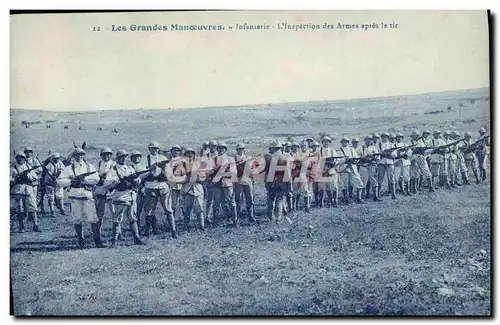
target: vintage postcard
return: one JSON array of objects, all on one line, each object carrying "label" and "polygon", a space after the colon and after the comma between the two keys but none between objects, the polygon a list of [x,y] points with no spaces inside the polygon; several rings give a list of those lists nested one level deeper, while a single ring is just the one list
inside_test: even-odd
[{"label": "vintage postcard", "polygon": [[231,11],[11,13],[10,104],[10,260],[13,312],[15,316],[93,315],[284,316],[491,316],[491,154],[489,12],[478,11]]}]

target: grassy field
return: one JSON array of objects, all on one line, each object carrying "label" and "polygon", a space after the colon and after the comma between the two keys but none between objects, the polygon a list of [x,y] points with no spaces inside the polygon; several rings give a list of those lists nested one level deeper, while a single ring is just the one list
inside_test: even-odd
[{"label": "grassy field", "polygon": [[[179,239],[173,241],[167,234],[153,236],[147,246],[130,246],[132,239],[128,229],[124,232],[125,240],[117,248],[77,250],[71,222],[67,217],[41,217],[42,233],[11,233],[11,268],[15,315],[364,315],[490,315],[490,264],[491,200],[489,183],[409,196],[394,201],[385,197],[382,202],[312,210],[311,214],[295,213],[292,224],[286,221],[279,225],[268,223],[264,215],[265,194],[262,183],[256,189],[257,225],[244,224],[238,229],[221,226],[202,232],[181,233]],[[115,148],[144,148],[149,141],[156,139],[168,145],[178,144],[197,145],[204,138],[225,140],[230,144],[245,140],[252,151],[262,152],[265,141],[275,137],[300,138],[325,132],[337,138],[342,135],[359,136],[375,131],[400,130],[408,134],[412,128],[427,129],[443,128],[476,132],[480,125],[489,125],[488,90],[345,102],[284,104],[258,107],[176,110],[75,113],[60,113],[11,110],[11,145],[16,148],[26,145],[34,146],[42,158],[50,149],[67,153],[71,148],[71,141],[88,141],[90,160],[95,159],[100,145],[108,144]],[[20,122],[55,120],[47,130],[44,122],[24,128]],[[111,223],[107,215],[105,239],[109,240]],[[88,225],[86,242],[92,246]],[[120,133],[111,133],[116,127]],[[100,126],[104,131],[94,131]]]}]

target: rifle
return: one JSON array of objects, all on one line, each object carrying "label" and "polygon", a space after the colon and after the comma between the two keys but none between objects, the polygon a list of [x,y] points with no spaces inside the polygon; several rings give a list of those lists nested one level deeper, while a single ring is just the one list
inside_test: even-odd
[{"label": "rifle", "polygon": [[115,187],[119,189],[124,189],[122,190],[130,189],[134,187],[132,183],[132,182],[140,176],[144,174],[149,173],[150,171],[146,169],[146,170],[141,171],[133,173],[133,174],[123,177],[120,181]]},{"label": "rifle", "polygon": [[[397,150],[397,154],[396,159],[402,159],[400,158],[407,159],[408,159],[408,155],[407,153],[408,149],[415,147],[418,144],[414,144],[404,147],[401,148]],[[403,153],[401,155],[401,152],[405,152]]]},{"label": "rifle", "polygon": [[16,175],[15,178],[14,183],[17,184],[30,184],[30,182],[27,178],[28,173],[35,170],[39,168],[39,166],[35,166],[35,167],[28,168],[28,169],[21,172]]},{"label": "rifle", "polygon": [[95,170],[90,172],[80,174],[75,176],[71,181],[71,186],[76,187],[81,187],[82,183],[84,178],[98,172]]},{"label": "rifle", "polygon": [[483,141],[487,139],[490,135],[489,134],[482,137],[471,144],[467,146],[460,148],[460,150],[466,154],[470,153],[476,150],[477,150],[478,145]]},{"label": "rifle", "polygon": [[461,138],[461,139],[454,141],[445,145],[439,146],[433,149],[434,150],[430,153],[433,154],[435,153],[444,154],[443,151],[443,150],[448,148],[449,147],[454,146],[460,142],[464,140],[464,138]]}]

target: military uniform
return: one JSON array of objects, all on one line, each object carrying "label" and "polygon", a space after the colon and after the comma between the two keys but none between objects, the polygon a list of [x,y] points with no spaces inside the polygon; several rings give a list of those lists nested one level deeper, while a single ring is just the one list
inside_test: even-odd
[{"label": "military uniform", "polygon": [[[218,218],[219,214],[219,209],[222,205],[223,210],[229,210],[230,219],[233,225],[237,226],[238,218],[235,197],[233,182],[233,178],[235,178],[237,174],[236,166],[233,158],[224,153],[224,154],[216,156],[214,159],[214,168],[218,172],[213,175],[212,182],[214,184],[213,205],[213,214],[214,218]],[[223,172],[226,176],[221,176]],[[219,144],[219,146],[223,146],[223,144]],[[220,176],[216,175],[220,173]],[[232,176],[227,175],[228,173]]]},{"label": "military uniform", "polygon": [[[188,230],[190,226],[190,217],[191,213],[195,208],[195,212],[198,218],[199,224],[201,230],[205,230],[205,211],[204,190],[203,183],[206,177],[205,171],[202,170],[200,160],[185,159],[186,173],[186,178],[184,184],[182,185],[181,192],[184,198],[183,203],[184,201],[184,229]],[[190,149],[189,147],[186,151],[187,153]]]},{"label": "military uniform", "polygon": [[[97,216],[102,227],[106,206],[107,205],[112,215],[114,215],[114,207],[112,203],[112,194],[104,185],[104,181],[107,174],[112,168],[116,164],[111,158],[107,161],[100,159],[98,162],[97,167],[98,175],[100,179],[95,187],[94,192],[95,205]],[[105,148],[101,151],[101,155],[107,153],[112,153],[111,149]]]},{"label": "military uniform", "polygon": [[37,176],[37,180],[33,183],[33,190],[35,194],[35,201],[37,208],[39,205],[43,206],[43,202],[40,202],[43,200],[41,187],[44,184],[40,184],[40,181],[43,181],[42,175],[43,169],[40,162],[38,158],[33,156],[29,157],[27,157],[27,152],[31,151],[32,153],[33,151],[34,150],[30,148],[26,148],[25,151],[26,158],[26,162],[29,168],[36,167],[40,167],[33,172],[35,172]]},{"label": "military uniform", "polygon": [[[281,223],[284,196],[288,188],[287,182],[290,182],[291,178],[291,166],[287,167],[290,162],[287,157],[282,154],[280,150],[278,150],[271,154],[267,154],[264,156],[266,164],[265,169],[265,185],[267,192],[267,216],[272,222]],[[276,141],[270,145],[274,148],[279,148],[282,146]],[[279,168],[280,169],[285,168],[285,170],[275,170]]]},{"label": "military uniform", "polygon": [[237,180],[234,185],[235,192],[235,196],[237,208],[237,212],[240,213],[242,205],[244,198],[246,205],[246,209],[248,217],[251,222],[255,221],[254,212],[254,196],[253,181],[250,175],[246,175],[249,173],[244,171],[245,169],[249,170],[252,166],[251,156],[248,156],[244,153],[240,155],[236,154],[234,158],[237,165]]},{"label": "military uniform", "polygon": [[[136,216],[137,222],[139,229],[141,226],[141,217],[143,209],[144,199],[145,192],[144,185],[141,180],[141,183],[133,189],[133,198],[135,202],[132,207],[135,207],[135,212],[134,210]],[[146,166],[140,161],[136,163],[131,162],[130,165],[134,170],[134,172],[141,172],[147,170]],[[131,157],[135,155],[143,156],[139,151],[135,150],[131,152]]]},{"label": "military uniform", "polygon": [[54,161],[53,159],[61,157],[59,154],[54,154],[45,167],[45,176],[44,180],[45,190],[45,195],[46,193],[50,212],[53,217],[54,213],[54,201],[59,211],[60,209],[61,214],[65,215],[63,203],[64,195],[63,188],[57,184],[57,179],[62,172],[65,168],[65,166],[60,160]]},{"label": "military uniform", "polygon": [[478,141],[475,154],[477,158],[480,175],[481,180],[486,180],[486,170],[487,156],[489,155],[490,139],[490,138],[485,135],[486,131],[483,127],[480,130],[481,136],[475,141]]},{"label": "military uniform", "polygon": [[18,152],[15,156],[25,157],[22,162],[16,162],[11,166],[10,173],[10,180],[11,188],[10,192],[13,202],[14,211],[19,225],[19,231],[24,233],[25,229],[24,221],[26,217],[33,222],[33,231],[40,231],[38,224],[36,196],[35,188],[34,184],[38,183],[38,176],[35,170],[22,174],[25,171],[32,167],[26,163],[26,155],[22,152]]},{"label": "military uniform", "polygon": [[[399,182],[401,190],[405,195],[411,195],[410,190],[410,169],[411,163],[410,158],[412,154],[411,148],[407,148],[407,149],[399,151],[401,156],[396,160],[395,165],[398,168],[395,168],[395,179]],[[396,147],[401,148],[406,148],[407,144],[401,141],[396,143]],[[402,140],[403,137],[401,133],[396,136]]]},{"label": "military uniform", "polygon": [[[360,174],[362,182],[365,186],[366,197],[369,197],[370,186],[373,192],[373,197],[374,201],[379,201],[378,192],[378,185],[377,162],[377,158],[372,158],[369,162],[365,163],[360,166]],[[361,152],[362,152],[361,156],[366,156],[373,155],[379,152],[377,147],[373,144],[369,145],[362,145]]]},{"label": "military uniform", "polygon": [[295,210],[299,210],[299,203],[302,196],[304,197],[305,210],[309,213],[313,192],[312,185],[314,181],[316,170],[316,163],[310,158],[310,154],[307,148],[307,143],[302,145],[302,150],[294,156],[294,167],[292,170],[292,182],[294,197]]},{"label": "military uniform", "polygon": [[[172,200],[168,183],[168,175],[172,175],[172,172],[167,163],[162,169],[158,165],[149,173],[141,175],[141,179],[144,183],[144,189],[145,191],[143,209],[143,214],[145,217],[145,235],[149,237],[151,229],[152,229],[154,233],[158,233],[156,211],[157,205],[159,202],[165,214],[170,228],[171,234],[173,238],[177,238],[176,224],[173,212],[172,204]],[[148,154],[146,157],[146,167],[149,169],[155,164],[166,162],[168,160],[165,156],[157,154]]]},{"label": "military uniform", "polygon": [[466,174],[468,170],[472,170],[474,175],[476,179],[476,183],[479,183],[480,181],[478,173],[478,165],[476,156],[473,150],[472,152],[469,147],[474,143],[470,140],[470,133],[466,133],[466,136],[463,142],[463,146],[462,148],[464,163],[466,167]]},{"label": "military uniform", "polygon": [[[349,202],[349,198],[353,195],[349,195],[349,189],[352,188],[351,192],[356,189],[356,193],[357,201],[361,203],[361,192],[364,187],[361,177],[358,170],[358,165],[351,163],[346,164],[342,162],[339,166],[340,176],[340,181],[344,199],[347,202]],[[345,138],[342,140],[343,145],[339,149],[339,155],[345,157],[343,161],[353,158],[360,158],[359,154],[351,147],[347,145],[349,139]]]},{"label": "military uniform", "polygon": [[[378,162],[378,183],[381,184],[383,180],[385,175],[387,175],[388,183],[388,190],[394,200],[396,198],[395,193],[395,182],[394,159],[396,156],[396,152],[389,150],[387,155],[380,158]],[[395,144],[388,141],[383,141],[378,144],[379,150],[381,152],[389,149],[396,148]],[[381,190],[379,186],[379,195]]]},{"label": "military uniform", "polygon": [[[174,212],[174,216],[177,223],[183,215],[182,209],[181,194],[182,183],[176,180],[175,177],[168,181],[170,189],[172,198],[172,207]],[[171,157],[169,164],[174,176],[182,176],[185,172],[184,160],[182,156]],[[173,147],[179,149],[180,151],[180,147]]]},{"label": "military uniform", "polygon": [[[338,202],[339,176],[335,166],[332,165],[333,161],[327,163],[327,158],[331,158],[337,156],[335,149],[328,147],[321,147],[318,151],[318,155],[312,158],[315,160],[316,168],[316,172],[315,183],[317,184],[318,196],[317,203],[318,207],[324,207],[325,193],[331,206],[332,207],[336,207]],[[326,138],[330,142],[332,141],[329,137],[324,137],[323,142]]]},{"label": "military uniform", "polygon": [[424,141],[420,137],[420,133],[415,130],[412,134],[411,144],[415,145],[410,158],[411,163],[410,170],[410,187],[412,193],[416,194],[420,178],[424,178],[427,180],[429,187],[429,191],[434,191],[432,184],[432,175],[430,171],[429,166],[426,159],[426,153],[414,149],[421,148],[428,148]]},{"label": "military uniform", "polygon": [[[121,232],[121,225],[124,218],[127,218],[133,235],[135,244],[143,244],[142,240],[140,239],[137,222],[135,193],[133,188],[139,185],[141,181],[138,176],[137,178],[128,180],[123,179],[136,173],[133,167],[125,164],[116,163],[107,174],[103,185],[112,190],[112,202],[114,206],[113,224],[112,245],[116,243],[118,236]],[[125,150],[118,150],[116,154],[117,159],[129,155]]]},{"label": "military uniform", "polygon": [[[434,179],[434,182],[439,180],[439,185],[444,186],[448,177],[448,160],[449,154],[445,154],[444,152],[435,152],[431,154],[431,161],[430,159],[431,167],[431,172]],[[433,149],[447,144],[445,140],[441,138],[435,138],[431,141]]]},{"label": "military uniform", "polygon": [[[73,179],[82,174],[96,171],[95,167],[82,159],[80,162],[74,161],[62,171],[56,183],[62,187],[70,187],[68,197],[71,208],[71,213],[72,221],[74,225],[80,247],[84,247],[83,230],[83,223],[86,222],[90,223],[95,243],[97,247],[102,247],[101,236],[101,226],[100,221],[97,215],[92,190],[99,181],[99,177],[98,173],[94,173],[85,177],[80,183],[73,183]],[[84,154],[84,150],[78,148],[74,151],[78,154]]]},{"label": "military uniform", "polygon": [[[206,203],[206,219],[208,223],[211,223],[213,214],[214,200],[215,193],[217,190],[215,185],[212,181],[212,174],[207,174],[204,184],[204,188]],[[214,140],[209,141],[209,151],[205,155],[200,158],[203,163],[204,168],[213,168],[214,164],[214,159],[218,154],[216,150],[218,142]]]}]

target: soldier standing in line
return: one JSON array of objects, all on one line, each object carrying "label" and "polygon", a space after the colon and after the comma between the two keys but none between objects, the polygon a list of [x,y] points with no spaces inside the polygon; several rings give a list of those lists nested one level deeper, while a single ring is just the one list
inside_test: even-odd
[{"label": "soldier standing in line", "polygon": [[114,207],[112,203],[111,194],[108,190],[104,185],[104,182],[107,174],[116,163],[111,159],[112,155],[112,151],[109,147],[105,147],[101,149],[100,156],[101,158],[98,163],[97,168],[99,180],[94,190],[94,198],[96,206],[96,211],[100,226],[102,230],[102,228],[105,212],[106,205],[108,205],[110,211],[113,216],[114,214]]},{"label": "soldier standing in line", "polygon": [[312,147],[315,141],[312,137],[308,137],[304,140],[307,142],[308,146],[308,148],[312,149]]},{"label": "soldier standing in line", "polygon": [[[283,214],[286,215],[290,212],[290,213],[293,212],[294,208],[293,197],[293,189],[292,182],[287,182],[286,185],[288,188],[286,192],[285,193],[285,204],[283,208]],[[293,157],[291,151],[292,143],[287,141],[288,142],[284,142],[282,149],[283,149],[283,153],[288,160],[292,163],[293,161]]]},{"label": "soldier standing in line", "polygon": [[291,145],[291,154],[293,158],[299,154],[300,150],[300,144],[296,142],[292,142]]},{"label": "soldier standing in line", "polygon": [[355,198],[357,203],[364,203],[362,200],[362,191],[364,187],[362,180],[357,167],[355,163],[351,162],[345,162],[349,159],[354,158],[360,158],[350,145],[349,147],[349,139],[344,136],[341,140],[341,146],[339,150],[339,154],[344,157],[343,162],[339,166],[340,181],[342,189],[343,197],[344,201],[348,204],[351,202],[349,194],[349,189],[351,188],[356,190]]},{"label": "soldier standing in line", "polygon": [[[459,144],[461,143],[457,143],[451,150],[457,156],[456,170],[455,185],[459,186],[460,185],[470,185],[470,181],[468,179],[467,171],[467,167],[465,163],[464,155],[462,149],[464,147]],[[453,140],[455,141],[460,139],[461,138],[461,134],[457,131],[453,131],[452,136]],[[462,183],[458,183],[458,175],[462,176],[461,177]]]},{"label": "soldier standing in line", "polygon": [[85,152],[82,148],[76,148],[73,155],[74,161],[63,170],[57,181],[58,185],[64,188],[70,186],[68,197],[71,208],[71,214],[76,234],[77,234],[78,244],[80,248],[84,247],[83,222],[90,222],[93,236],[96,247],[101,248],[105,247],[102,242],[101,235],[101,225],[96,213],[95,204],[92,191],[95,186],[99,181],[99,176],[97,171],[94,166],[84,160]]},{"label": "soldier standing in line", "polygon": [[15,161],[10,170],[10,182],[11,188],[10,192],[14,203],[14,210],[19,226],[19,232],[25,232],[25,226],[24,221],[27,215],[29,221],[33,221],[33,231],[37,232],[41,231],[38,224],[36,198],[36,193],[34,189],[34,184],[38,181],[38,176],[36,170],[27,171],[36,166],[27,164],[25,152],[19,151],[15,155]]},{"label": "soldier standing in line", "polygon": [[120,234],[121,225],[125,216],[127,217],[134,239],[134,245],[144,245],[144,243],[140,237],[138,228],[135,203],[136,204],[135,196],[133,188],[138,186],[141,182],[139,177],[129,178],[136,173],[133,167],[125,164],[126,157],[128,156],[128,151],[121,149],[116,152],[116,163],[108,173],[105,179],[104,184],[110,191],[112,193],[112,201],[115,207],[115,213],[113,216],[113,229],[111,247],[115,246],[118,239],[118,234]]},{"label": "soldier standing in line", "polygon": [[[137,221],[138,228],[141,229],[141,217],[143,209],[144,198],[145,190],[142,181],[138,186],[133,189],[133,198],[135,202],[132,206],[135,207],[135,213]],[[145,165],[141,162],[142,156],[141,152],[138,150],[133,150],[130,155],[130,160],[131,162],[130,166],[134,169],[134,172],[141,172],[147,169]]]},{"label": "soldier standing in line", "polygon": [[400,161],[399,162],[399,167],[396,171],[395,179],[399,180],[400,188],[404,195],[411,196],[410,189],[410,169],[411,163],[410,158],[412,154],[412,150],[406,146],[408,145],[403,142],[404,136],[402,133],[396,133],[396,147],[401,148],[406,148],[406,150],[400,150],[400,155],[396,162]]},{"label": "soldier standing in line", "polygon": [[[320,145],[318,141],[313,141],[310,145],[310,157],[311,157],[317,161],[319,160],[319,149]],[[318,188],[318,184],[317,182],[313,182],[313,193],[316,207],[319,207],[320,200],[319,198],[320,192]]]},{"label": "soldier standing in line", "polygon": [[41,166],[41,164],[38,158],[34,156],[34,151],[31,147],[26,147],[24,151],[26,158],[26,162],[29,167],[29,168],[36,167],[41,167],[33,171],[37,174],[37,179],[33,184],[33,189],[35,193],[35,199],[37,208],[40,204],[42,207],[44,203],[38,202],[44,199],[42,197],[41,199],[40,190],[40,185],[41,187],[40,181],[42,180],[41,175],[43,170]]},{"label": "soldier standing in line", "polygon": [[462,150],[463,154],[464,160],[467,170],[472,170],[474,175],[476,179],[476,184],[480,184],[480,179],[478,173],[478,165],[476,156],[475,156],[473,148],[471,148],[472,144],[471,139],[472,136],[470,132],[465,132],[464,137],[464,145],[461,150]]},{"label": "soldier standing in line", "polygon": [[143,213],[145,216],[145,236],[150,236],[152,228],[154,234],[158,234],[157,218],[155,213],[159,201],[165,214],[171,233],[172,238],[177,238],[176,222],[173,213],[170,191],[168,184],[168,178],[173,177],[172,172],[168,165],[168,159],[164,156],[157,153],[160,147],[157,141],[152,141],[148,147],[149,153],[146,157],[146,166],[151,172],[141,175],[141,179],[144,183],[145,193],[143,207]]},{"label": "soldier standing in line", "polygon": [[[336,156],[336,152],[331,146],[332,139],[328,136],[324,136],[321,141],[322,145],[318,152],[318,157],[321,161],[321,167],[326,165],[327,171],[324,176],[335,178],[339,178],[334,168],[335,173],[328,174],[329,167],[335,167],[330,159],[335,156]],[[336,183],[335,181],[329,182],[318,182],[318,194],[319,206],[322,207],[323,205],[325,194],[328,198],[328,200],[332,207],[334,207],[337,205],[338,197],[338,179]]]},{"label": "soldier standing in line", "polygon": [[57,179],[64,169],[65,168],[64,164],[60,160],[60,154],[56,152],[51,157],[45,167],[45,177],[44,179],[45,189],[51,217],[55,217],[54,210],[54,201],[56,206],[59,210],[62,215],[66,215],[64,208],[63,201],[64,195],[63,188],[57,185]]},{"label": "soldier standing in line", "polygon": [[[431,133],[429,130],[424,130],[422,134],[422,140],[423,142],[426,147],[433,147]],[[424,156],[429,169],[431,172],[431,154],[429,153]],[[418,189],[420,190],[422,186],[423,182],[423,175],[420,175],[420,177],[418,181]]]},{"label": "soldier standing in line", "polygon": [[312,186],[316,172],[315,165],[316,162],[313,162],[309,154],[308,142],[304,140],[300,147],[300,151],[293,157],[295,165],[292,171],[292,182],[294,197],[295,210],[298,212],[301,196],[304,196],[305,211],[310,213],[311,202],[313,193]]},{"label": "soldier standing in line", "polygon": [[[456,180],[457,158],[455,151],[456,153],[456,145],[453,146],[448,148],[447,147],[448,153],[445,154],[445,160],[447,164],[448,177],[448,184],[449,184],[451,188],[455,188]],[[446,144],[449,144],[455,141],[452,138],[452,133],[449,129],[444,132],[444,140]]]},{"label": "soldier standing in line", "polygon": [[[272,141],[269,147],[269,153],[264,156],[266,165],[264,170],[265,176],[265,185],[267,192],[267,215],[269,220],[277,223],[278,225],[281,221],[283,204],[283,199],[288,188],[286,182],[291,182],[291,166],[288,166],[290,162],[281,151],[282,144],[278,141]],[[275,170],[279,168],[285,168],[285,170]]]},{"label": "soldier standing in line", "polygon": [[[215,186],[212,182],[212,175],[208,173],[206,176],[206,179],[204,183],[204,188],[206,204],[206,221],[208,225],[212,224],[213,220],[214,195],[216,190]],[[218,142],[212,139],[209,143],[209,151],[201,158],[205,165],[211,164],[207,168],[212,168],[214,164],[214,160],[217,155],[217,148]]]},{"label": "soldier standing in line", "polygon": [[[181,217],[183,217],[182,209],[182,205],[180,201],[181,194],[181,190],[183,183],[176,180],[174,176],[174,178],[168,181],[172,200],[172,206],[176,222],[180,221]],[[184,158],[181,154],[181,148],[179,145],[175,145],[170,149],[171,157],[169,164],[175,176],[179,176],[179,172],[183,172],[182,171],[184,167],[183,164]]]},{"label": "soldier standing in line", "polygon": [[372,136],[365,136],[365,143],[362,147],[361,156],[364,157],[369,157],[367,161],[361,166],[360,171],[362,182],[365,186],[366,198],[369,198],[370,194],[370,188],[372,189],[373,197],[373,201],[381,201],[378,195],[378,190],[377,157],[374,155],[379,152],[377,146],[373,145]]},{"label": "soldier standing in line", "polygon": [[426,154],[424,150],[419,148],[427,148],[427,145],[425,144],[419,131],[417,129],[411,133],[411,144],[415,146],[410,157],[411,164],[410,171],[410,185],[411,191],[415,194],[417,193],[418,179],[421,178],[426,178],[429,188],[429,192],[434,192],[434,188],[432,184],[432,175],[429,169],[426,159]]},{"label": "soldier standing in line", "polygon": [[[448,177],[448,160],[449,150],[450,149],[446,148],[433,153],[431,156],[431,170],[433,177],[439,180],[439,184],[441,187],[445,186],[449,189],[451,188]],[[432,139],[432,147],[436,148],[447,144],[447,141],[441,137],[441,132],[438,130],[434,132],[434,139]]]},{"label": "soldier standing in line", "polygon": [[[392,199],[396,199],[395,185],[394,164],[394,159],[396,155],[395,151],[391,151],[390,149],[395,148],[395,144],[391,143],[389,140],[389,135],[385,132],[380,135],[382,140],[378,145],[381,153],[385,151],[380,157],[380,159],[378,162],[378,182],[380,185],[383,181],[385,175],[387,175],[388,185],[388,189]],[[380,195],[380,186],[379,188],[379,197]]]},{"label": "soldier standing in line", "polygon": [[181,192],[183,196],[184,207],[183,211],[184,215],[184,219],[183,223],[185,231],[189,231],[190,227],[190,216],[193,209],[195,207],[195,212],[198,218],[200,230],[204,231],[205,227],[204,223],[205,219],[204,201],[203,196],[204,192],[203,183],[204,183],[206,174],[201,168],[201,161],[195,159],[195,150],[188,147],[185,151],[185,157],[184,161],[186,170],[185,181],[181,189]]},{"label": "soldier standing in line", "polygon": [[479,130],[479,134],[478,143],[476,149],[476,155],[478,162],[481,180],[484,181],[486,180],[486,167],[487,157],[489,153],[490,142],[490,138],[486,136],[486,130],[483,126]]},{"label": "soldier standing in line", "polygon": [[208,153],[210,152],[209,145],[209,141],[203,141],[202,146],[202,147],[199,153],[199,157],[207,157]]},{"label": "soldier standing in line", "polygon": [[256,221],[254,215],[254,197],[253,180],[249,176],[251,175],[244,175],[245,169],[248,164],[252,164],[251,159],[253,157],[245,155],[245,147],[244,143],[238,143],[236,149],[237,152],[234,158],[236,163],[237,169],[237,180],[234,185],[235,197],[238,215],[241,212],[244,198],[246,205],[247,216],[252,223]]},{"label": "soldier standing in line", "polygon": [[238,215],[236,209],[233,180],[236,179],[237,172],[236,165],[234,161],[234,158],[227,155],[227,146],[224,142],[220,142],[217,147],[218,154],[214,159],[214,168],[212,171],[212,182],[214,185],[215,190],[213,199],[214,203],[214,218],[218,218],[219,212],[219,208],[222,204],[223,211],[229,210],[230,220],[231,220],[230,225],[237,227],[238,225]]},{"label": "soldier standing in line", "polygon": [[[461,161],[463,157],[459,148],[459,142],[450,148],[449,172],[450,174],[450,185],[453,187],[463,185],[458,182],[458,176],[463,168],[464,163]],[[454,131],[450,133],[450,142],[456,141],[460,139],[460,132]],[[462,176],[462,183],[465,184],[465,181]]]}]

